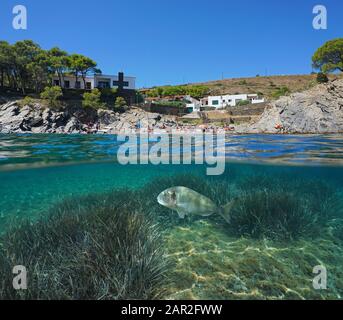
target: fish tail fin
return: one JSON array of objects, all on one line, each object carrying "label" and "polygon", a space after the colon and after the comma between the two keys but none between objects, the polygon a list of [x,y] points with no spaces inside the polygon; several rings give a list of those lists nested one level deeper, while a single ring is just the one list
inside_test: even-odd
[{"label": "fish tail fin", "polygon": [[224,219],[227,223],[230,223],[231,219],[231,211],[233,207],[236,203],[237,202],[237,198],[235,198],[227,204],[221,207],[219,211],[219,213]]}]

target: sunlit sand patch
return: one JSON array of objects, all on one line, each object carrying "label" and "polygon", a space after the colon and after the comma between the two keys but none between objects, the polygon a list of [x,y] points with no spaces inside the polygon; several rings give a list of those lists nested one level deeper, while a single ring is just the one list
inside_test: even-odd
[{"label": "sunlit sand patch", "polygon": [[[192,223],[192,227],[173,227],[165,236],[169,256],[173,259],[176,264],[175,270],[171,276],[171,285],[167,289],[166,299],[299,299],[340,299],[343,292],[343,272],[340,267],[343,263],[343,249],[342,244],[335,244],[334,238],[307,240],[309,239],[301,239],[297,241],[284,243],[271,241],[266,239],[258,240],[243,238],[233,238],[219,230],[216,225],[206,220],[200,220]],[[328,290],[317,291],[313,289],[312,282],[314,276],[312,272],[315,265],[325,265],[329,273]]]}]

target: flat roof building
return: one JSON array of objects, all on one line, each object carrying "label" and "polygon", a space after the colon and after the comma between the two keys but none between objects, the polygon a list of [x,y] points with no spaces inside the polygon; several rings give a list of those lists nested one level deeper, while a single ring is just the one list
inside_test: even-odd
[{"label": "flat roof building", "polygon": [[135,90],[136,86],[136,78],[131,76],[124,76],[124,73],[120,72],[119,71],[118,75],[111,75],[97,74],[93,76],[88,76],[84,79],[80,76],[76,79],[76,75],[65,75],[61,81],[57,75],[53,77],[53,85],[60,86],[65,89],[76,89],[91,90],[95,88],[116,88],[121,91],[126,90]]}]

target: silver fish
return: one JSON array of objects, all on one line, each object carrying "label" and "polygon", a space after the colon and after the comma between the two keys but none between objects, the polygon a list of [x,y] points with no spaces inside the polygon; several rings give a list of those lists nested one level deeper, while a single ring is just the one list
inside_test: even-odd
[{"label": "silver fish", "polygon": [[183,219],[187,215],[192,215],[209,216],[216,213],[220,214],[226,221],[226,222],[230,223],[230,213],[235,200],[222,207],[218,207],[212,200],[201,194],[191,189],[180,186],[176,186],[178,187],[173,187],[161,192],[157,198],[158,203],[163,206],[173,210],[177,211],[179,217]]}]

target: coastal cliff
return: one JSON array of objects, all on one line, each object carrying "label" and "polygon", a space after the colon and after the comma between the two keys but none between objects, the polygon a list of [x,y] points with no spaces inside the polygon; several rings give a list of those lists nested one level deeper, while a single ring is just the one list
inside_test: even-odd
[{"label": "coastal cliff", "polygon": [[[22,100],[7,101],[0,97],[0,133],[107,133],[111,134],[126,129],[133,129],[138,123],[141,127],[160,128],[174,128],[179,125],[175,117],[146,112],[138,108],[132,108],[122,113],[111,110],[101,110],[85,109],[78,107],[71,107],[60,109],[48,108],[39,103],[24,106]],[[264,112],[258,119],[246,124],[235,125],[233,133],[243,134],[250,133],[260,133],[273,134],[277,133],[294,134],[310,134],[343,133],[343,79],[338,79],[325,84],[318,85],[309,90],[283,97],[266,105]]]},{"label": "coastal cliff", "polygon": [[319,85],[309,90],[300,93],[296,93],[273,102],[266,106],[265,110],[258,120],[247,124],[241,125],[236,127],[237,133],[277,133],[304,134],[339,133],[343,133],[343,79],[339,79],[328,83]]}]

